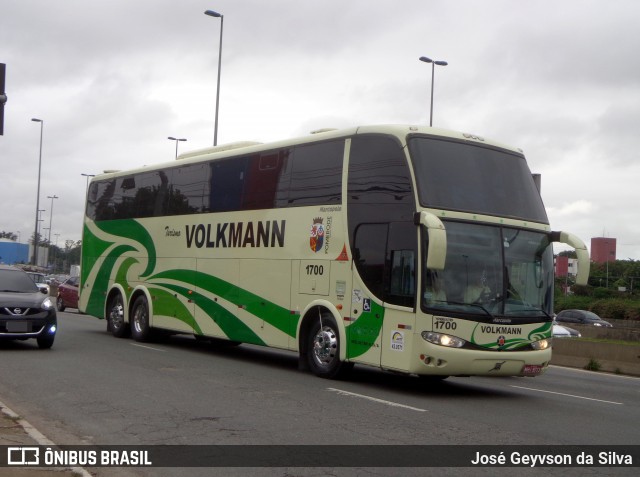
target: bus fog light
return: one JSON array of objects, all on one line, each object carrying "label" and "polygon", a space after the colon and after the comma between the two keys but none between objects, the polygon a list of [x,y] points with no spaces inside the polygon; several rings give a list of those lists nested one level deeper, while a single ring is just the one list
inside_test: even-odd
[{"label": "bus fog light", "polygon": [[544,350],[548,349],[551,345],[552,343],[552,339],[543,339],[541,340],[530,343],[534,350]]},{"label": "bus fog light", "polygon": [[435,344],[448,347],[459,348],[463,346],[467,342],[460,338],[453,336],[445,334],[433,332],[423,331],[421,334],[422,338],[427,341]]}]

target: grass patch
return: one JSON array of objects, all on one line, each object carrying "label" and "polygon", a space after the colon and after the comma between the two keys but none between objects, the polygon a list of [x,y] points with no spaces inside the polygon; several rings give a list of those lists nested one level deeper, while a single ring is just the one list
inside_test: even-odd
[{"label": "grass patch", "polygon": [[583,337],[579,338],[573,338],[571,339],[583,342],[605,343],[610,344],[629,346],[633,346],[640,347],[640,342],[636,341],[631,341],[611,339],[601,338],[594,338]]},{"label": "grass patch", "polygon": [[584,369],[594,371],[599,371],[601,368],[601,364],[596,360],[594,358],[590,358],[590,360],[584,368]]}]

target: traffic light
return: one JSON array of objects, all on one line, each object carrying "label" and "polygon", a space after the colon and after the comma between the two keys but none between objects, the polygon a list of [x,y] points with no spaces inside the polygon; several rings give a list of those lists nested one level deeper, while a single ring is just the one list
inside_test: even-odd
[{"label": "traffic light", "polygon": [[0,62],[0,135],[3,135],[4,115],[4,106],[7,101],[7,98],[5,90],[5,81],[6,65]]}]

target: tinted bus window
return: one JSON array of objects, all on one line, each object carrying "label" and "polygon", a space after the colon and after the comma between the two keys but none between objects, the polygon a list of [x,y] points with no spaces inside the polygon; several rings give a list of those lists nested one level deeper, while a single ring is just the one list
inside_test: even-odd
[{"label": "tinted bus window", "polygon": [[201,164],[193,164],[183,167],[173,168],[171,176],[171,186],[170,195],[168,203],[167,215],[179,215],[206,212],[209,208],[210,169],[208,164],[205,163]]},{"label": "tinted bus window", "polygon": [[341,185],[344,145],[344,141],[333,141],[295,147],[290,175],[289,193],[287,202],[289,206],[332,204],[341,203]]},{"label": "tinted bus window", "polygon": [[245,183],[246,167],[249,158],[244,157],[217,161],[210,163],[211,173],[210,204],[210,212],[217,212],[241,210]]}]

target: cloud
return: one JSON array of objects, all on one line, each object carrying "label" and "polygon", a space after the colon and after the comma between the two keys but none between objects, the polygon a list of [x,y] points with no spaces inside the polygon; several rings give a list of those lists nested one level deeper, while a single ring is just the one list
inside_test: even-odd
[{"label": "cloud", "polygon": [[[0,217],[0,228],[30,236],[34,225],[39,129],[30,118],[44,118],[42,202],[53,193],[60,197],[54,206],[53,228],[64,238],[80,239],[86,179],[80,175],[173,160],[175,146],[166,136],[186,137],[181,151],[212,145],[220,21],[202,14],[211,7],[224,14],[224,26],[219,127],[219,143],[241,140],[272,141],[303,134],[312,129],[382,123],[429,123],[431,68],[417,59],[422,55],[450,62],[435,69],[434,126],[472,132],[524,149],[531,170],[542,174],[542,193],[553,228],[571,231],[587,241],[606,229],[623,243],[640,244],[640,227],[632,218],[640,194],[634,181],[639,175],[635,129],[640,120],[640,37],[636,24],[640,8],[636,1],[579,0],[523,2],[504,0],[469,1],[409,0],[299,2],[295,1],[219,0],[215,5],[203,0],[110,0],[45,2],[38,0],[7,2],[0,19],[0,61],[6,63],[8,102],[5,111],[5,136],[0,137],[0,154],[6,199]],[[640,259],[640,249],[622,246],[622,253]]]}]

